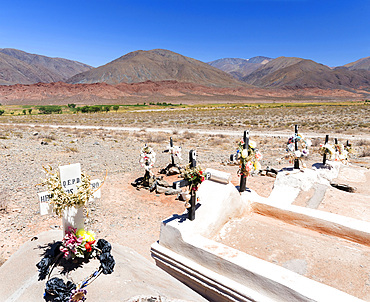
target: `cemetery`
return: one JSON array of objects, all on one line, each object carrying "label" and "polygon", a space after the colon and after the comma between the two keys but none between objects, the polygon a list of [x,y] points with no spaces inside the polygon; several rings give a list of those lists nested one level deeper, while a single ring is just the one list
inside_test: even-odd
[{"label": "cemetery", "polygon": [[[157,198],[171,198],[177,202],[179,211],[167,210],[168,216],[162,217],[157,239],[152,237],[150,252],[152,261],[141,256],[123,242],[117,243],[114,225],[110,227],[93,221],[96,209],[91,210],[91,204],[100,205],[110,188],[108,172],[91,175],[78,160],[56,167],[44,166],[45,175],[38,187],[39,215],[52,217],[62,228],[39,233],[27,242],[0,267],[0,278],[8,280],[0,289],[0,301],[38,301],[43,298],[47,301],[99,301],[103,295],[105,301],[338,301],[370,301],[370,198],[369,192],[370,174],[368,168],[351,165],[351,156],[355,152],[348,140],[342,145],[337,138],[329,140],[329,136],[322,137],[323,142],[314,152],[311,140],[301,135],[299,127],[295,125],[294,134],[288,137],[285,150],[274,168],[267,166],[264,146],[254,140],[253,131],[241,131],[238,143],[222,154],[229,161],[224,165],[204,160],[202,146],[175,146],[173,136],[167,138],[168,146],[163,152],[157,145],[138,140],[142,147],[134,155],[141,169],[131,181],[125,180],[126,192],[121,192],[121,199],[126,193],[129,200],[143,195],[148,204]],[[16,269],[24,271],[19,276],[10,272]],[[315,151],[315,160],[307,161]]]}]

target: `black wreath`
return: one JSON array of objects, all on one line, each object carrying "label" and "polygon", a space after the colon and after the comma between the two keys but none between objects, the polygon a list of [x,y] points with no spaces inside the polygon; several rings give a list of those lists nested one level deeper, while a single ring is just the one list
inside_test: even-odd
[{"label": "black wreath", "polygon": [[[64,282],[61,278],[54,277],[46,282],[45,292],[44,297],[46,301],[68,302],[73,290],[75,290],[77,285],[70,281]],[[96,257],[100,260],[100,266],[98,270],[92,274],[92,277],[97,277],[101,272],[106,275],[112,273],[116,262],[111,254],[111,244],[104,239],[99,239],[96,244],[96,248],[100,254]],[[58,242],[54,244],[46,251],[44,256],[39,263],[36,264],[39,272],[39,280],[44,280],[51,273],[50,268],[54,266],[63,254],[60,250],[61,242]],[[88,282],[85,282],[80,288],[87,286]]]}]

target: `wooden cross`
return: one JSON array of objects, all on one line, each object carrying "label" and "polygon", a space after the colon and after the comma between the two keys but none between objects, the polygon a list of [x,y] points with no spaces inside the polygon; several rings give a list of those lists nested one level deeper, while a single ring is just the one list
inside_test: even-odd
[{"label": "wooden cross", "polygon": [[[190,191],[191,197],[189,202],[191,206],[187,209],[188,211],[188,219],[192,221],[193,220],[195,219],[195,212],[196,196],[196,192],[192,190],[191,193]],[[190,150],[189,155],[189,164],[190,168],[192,168],[196,167],[196,150]],[[190,182],[187,180],[183,180],[179,181],[173,182],[173,187],[174,189],[178,189],[182,187],[189,186]]]},{"label": "wooden cross", "polygon": [[[295,151],[298,151],[298,125],[295,125],[295,141],[294,139],[295,145]],[[295,158],[294,163],[294,169],[298,169],[300,168],[299,165],[299,159],[297,158]]]},{"label": "wooden cross", "polygon": [[[327,158],[326,154],[327,156],[326,151],[323,155],[323,165],[327,164],[326,163]],[[329,139],[329,135],[326,135],[325,140],[325,144],[327,144]]]},{"label": "wooden cross", "polygon": [[[171,165],[174,166],[175,164],[174,160],[174,156],[172,152],[171,155]],[[173,145],[173,141],[171,136],[170,138],[170,146],[172,149]]]},{"label": "wooden cross", "polygon": [[[246,183],[247,175],[241,173],[240,178],[241,176],[240,181],[239,192],[244,192],[246,189]],[[243,150],[249,148],[249,131],[245,130],[244,132],[243,139],[244,143],[243,148]],[[242,172],[245,169],[244,164],[242,164]],[[249,151],[248,152],[249,154]]]}]

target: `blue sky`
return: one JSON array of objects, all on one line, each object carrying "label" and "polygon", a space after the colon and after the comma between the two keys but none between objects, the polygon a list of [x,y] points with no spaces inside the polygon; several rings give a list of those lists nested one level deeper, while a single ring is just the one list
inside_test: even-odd
[{"label": "blue sky", "polygon": [[61,57],[79,61],[96,67],[107,63],[131,51],[161,48],[170,50],[205,62],[227,57],[249,58],[260,55],[271,57],[286,56],[295,56],[313,60],[331,66],[339,66],[370,55],[370,0],[227,0],[159,0],[113,1],[77,0],[73,1],[1,0],[0,19],[0,48],[13,48],[53,57]]}]

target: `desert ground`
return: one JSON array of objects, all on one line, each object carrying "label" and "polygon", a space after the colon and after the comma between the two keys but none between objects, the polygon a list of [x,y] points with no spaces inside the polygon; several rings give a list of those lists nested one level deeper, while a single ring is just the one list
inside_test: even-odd
[{"label": "desert ground", "polygon": [[[150,245],[159,238],[160,224],[164,218],[184,212],[184,203],[176,199],[176,195],[165,195],[143,189],[139,190],[130,184],[145,173],[139,163],[140,149],[147,143],[156,150],[157,158],[153,171],[155,175],[171,161],[168,153],[162,153],[167,147],[171,136],[175,144],[182,147],[183,161],[175,160],[182,165],[186,165],[189,150],[196,149],[198,153],[198,163],[203,169],[209,167],[232,173],[232,184],[238,185],[237,166],[226,165],[230,154],[236,151],[237,143],[248,128],[251,132],[251,139],[255,141],[263,155],[262,168],[269,166],[279,169],[291,165],[285,161],[276,161],[284,154],[287,137],[293,133],[295,124],[299,124],[299,131],[312,140],[311,152],[306,161],[307,166],[322,160],[317,151],[319,144],[323,142],[326,133],[332,138],[337,137],[343,144],[348,138],[353,144],[356,152],[350,161],[355,165],[370,168],[370,107],[366,105],[332,106],[280,107],[269,108],[244,106],[208,108],[180,108],[160,110],[130,110],[104,113],[0,116],[0,264],[7,260],[21,245],[43,231],[61,228],[61,219],[54,215],[40,216],[37,193],[46,190],[38,185],[45,176],[43,166],[50,166],[55,169],[60,165],[79,162],[85,172],[93,178],[106,179],[102,189],[102,197],[87,205],[86,226],[97,234],[97,238],[102,238],[130,247],[150,260]],[[255,190],[262,196],[268,196],[275,178],[264,176],[255,176],[248,179],[247,186]],[[169,183],[178,180],[178,176],[164,177]],[[86,126],[86,128],[74,128],[78,126]],[[72,126],[67,128],[57,126]]]}]

